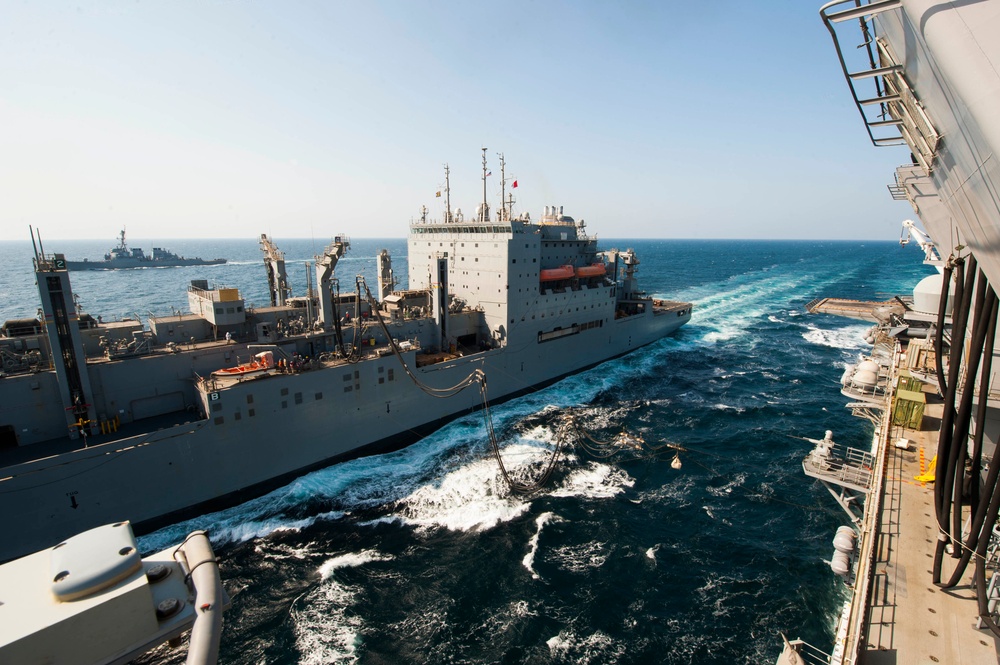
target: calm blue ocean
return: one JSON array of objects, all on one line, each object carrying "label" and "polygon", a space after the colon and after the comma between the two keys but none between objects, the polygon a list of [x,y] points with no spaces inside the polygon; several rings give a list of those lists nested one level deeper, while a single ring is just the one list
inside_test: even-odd
[{"label": "calm blue ocean", "polygon": [[[864,351],[864,323],[804,312],[804,305],[820,295],[872,299],[908,292],[929,270],[917,250],[890,242],[711,241],[610,240],[601,247],[634,247],[641,258],[640,282],[650,294],[695,302],[693,321],[674,336],[492,410],[508,465],[527,464],[546,455],[561,414],[571,408],[595,438],[610,439],[624,429],[655,443],[669,441],[687,447],[680,470],[671,469],[672,453],[605,460],[575,450],[561,461],[548,488],[531,498],[508,496],[492,458],[481,415],[470,415],[397,453],[352,461],[311,474],[256,501],[168,528],[140,540],[145,550],[165,546],[195,527],[211,531],[233,604],[226,618],[221,663],[767,663],[780,652],[780,631],[829,648],[836,614],[847,594],[826,565],[835,528],[846,521],[827,492],[802,474],[800,462],[809,445],[795,437],[818,437],[831,428],[840,444],[868,447],[872,426],[849,415],[837,384],[846,364]],[[183,255],[230,258],[226,266],[73,274],[72,282],[84,310],[108,319],[186,309],[185,285],[197,278],[240,289],[247,301],[266,305],[266,277],[255,240],[157,242]],[[30,266],[30,243],[0,243],[0,320],[33,316],[38,305]],[[393,254],[395,273],[406,280],[405,240],[357,240],[337,272],[348,284],[359,271],[374,280],[374,253],[384,246]],[[295,295],[305,292],[304,262],[322,248],[323,240],[278,240],[290,263]],[[98,259],[112,243],[46,241],[46,251]],[[143,662],[181,662],[183,658],[164,649]]]}]

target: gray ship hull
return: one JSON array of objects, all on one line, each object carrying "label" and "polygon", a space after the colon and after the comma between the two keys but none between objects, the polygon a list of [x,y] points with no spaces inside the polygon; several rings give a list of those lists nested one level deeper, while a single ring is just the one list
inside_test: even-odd
[{"label": "gray ship hull", "polygon": [[110,270],[169,267],[202,266],[220,265],[226,263],[226,259],[217,259],[205,260],[196,258],[191,259],[152,260],[146,259],[121,258],[109,260],[91,261],[87,260],[79,261],[66,261],[66,268],[71,271],[100,270]]},{"label": "gray ship hull", "polygon": [[218,265],[226,263],[226,259],[220,258],[205,260],[199,257],[187,258],[160,247],[154,247],[151,253],[147,254],[140,248],[129,248],[126,242],[124,227],[119,235],[119,244],[106,253],[103,260],[91,261],[87,259],[80,261],[67,261],[61,255],[55,258],[58,268],[74,271],[131,269],[153,267],[173,267]]},{"label": "gray ship hull", "polygon": [[[482,404],[475,388],[450,399],[436,399],[417,389],[400,369],[399,361],[392,355],[352,365],[346,364],[298,374],[280,374],[241,383],[209,398],[209,417],[1,469],[0,492],[5,510],[0,515],[0,530],[19,537],[0,543],[0,561],[51,545],[65,535],[96,525],[129,517],[141,532],[200,510],[235,504],[306,472],[346,458],[403,444]],[[690,319],[690,305],[611,321],[610,325],[518,349],[497,348],[417,369],[413,350],[402,355],[423,383],[441,387],[453,385],[477,368],[489,376],[489,400],[500,401],[647,345],[676,330]]]},{"label": "gray ship hull", "polygon": [[[92,526],[129,518],[141,531],[196,512],[242,501],[332,462],[408,443],[457,416],[516,395],[652,343],[684,325],[691,317],[691,304],[653,299],[638,288],[639,259],[631,249],[601,251],[582,223],[550,205],[536,224],[527,213],[514,219],[506,208],[491,219],[485,205],[475,222],[447,212],[443,223],[422,218],[409,226],[407,290],[395,291],[390,257],[384,251],[378,258],[378,298],[360,276],[352,292],[342,293],[334,268],[351,243],[338,235],[315,261],[315,286],[306,298],[290,300],[283,255],[266,236],[262,236],[272,307],[248,308],[236,288],[210,288],[206,279],[192,280],[188,290],[189,313],[150,318],[148,330],[136,320],[106,323],[78,314],[64,256],[36,253],[35,269],[43,320],[20,320],[4,325],[0,351],[16,365],[0,387],[0,529],[19,537],[0,542],[0,561],[39,549]],[[142,259],[142,250],[126,248],[123,231],[113,260]],[[151,258],[179,259],[156,247]]]}]

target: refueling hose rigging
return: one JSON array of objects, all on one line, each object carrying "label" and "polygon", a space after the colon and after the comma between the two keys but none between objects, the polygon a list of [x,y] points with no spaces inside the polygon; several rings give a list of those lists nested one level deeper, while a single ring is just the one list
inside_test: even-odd
[{"label": "refueling hose rigging", "polygon": [[455,385],[444,388],[435,388],[422,382],[409,367],[383,319],[379,307],[364,279],[359,277],[359,290],[363,286],[369,303],[393,353],[407,375],[420,390],[433,397],[440,398],[453,397],[474,384],[479,384],[485,425],[492,451],[505,481],[512,492],[519,494],[531,494],[543,488],[551,477],[563,445],[564,434],[557,435],[556,444],[539,477],[530,482],[522,482],[515,479],[507,469],[503,461],[498,440],[494,429],[487,390],[486,374],[481,368],[477,368]]}]

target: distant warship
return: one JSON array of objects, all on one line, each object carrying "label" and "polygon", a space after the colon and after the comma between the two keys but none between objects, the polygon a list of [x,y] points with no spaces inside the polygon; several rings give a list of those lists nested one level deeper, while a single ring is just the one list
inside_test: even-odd
[{"label": "distant warship", "polygon": [[221,258],[206,260],[197,257],[193,258],[187,258],[179,256],[163,248],[154,247],[149,255],[145,254],[141,248],[127,248],[124,227],[119,236],[119,244],[104,255],[104,259],[99,261],[91,261],[87,259],[80,261],[65,261],[65,269],[74,271],[87,270],[107,270],[128,269],[150,267],[169,267],[217,265],[226,263],[227,259]]}]

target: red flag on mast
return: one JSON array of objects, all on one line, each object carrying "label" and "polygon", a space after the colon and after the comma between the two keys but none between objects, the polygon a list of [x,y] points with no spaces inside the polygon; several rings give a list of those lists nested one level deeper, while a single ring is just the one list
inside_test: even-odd
[{"label": "red flag on mast", "polygon": [[516,188],[518,187],[518,183],[517,180],[514,180],[512,184],[512,188]]}]

